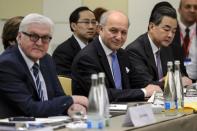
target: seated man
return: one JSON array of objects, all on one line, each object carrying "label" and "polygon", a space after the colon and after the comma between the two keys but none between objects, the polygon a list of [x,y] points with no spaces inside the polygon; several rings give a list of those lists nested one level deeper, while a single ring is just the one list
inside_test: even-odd
[{"label": "seated man", "polygon": [[44,16],[37,14],[29,14],[21,21],[17,38],[18,45],[16,45],[4,51],[0,57],[0,118],[10,117],[17,116],[24,116],[45,117],[57,115],[72,115],[73,113],[81,111],[86,112],[86,108],[88,101],[86,97],[80,96],[66,96],[63,91],[58,80],[56,73],[55,67],[53,63],[52,58],[46,53],[48,49],[50,40],[52,39],[53,27],[53,22],[48,18]]},{"label": "seated man", "polygon": [[[126,47],[126,51],[128,52],[129,56],[129,62],[135,67],[135,71],[139,74],[137,80],[140,85],[155,84],[159,85],[162,89],[163,88],[164,76],[166,75],[167,71],[167,62],[169,61],[173,61],[176,59],[173,55],[172,49],[170,45],[174,37],[176,31],[177,25],[177,16],[176,11],[174,8],[167,6],[161,6],[153,9],[150,19],[148,27],[148,32],[142,35],[136,39],[136,40]],[[190,82],[184,84],[191,84],[191,80]],[[184,72],[184,69],[181,69],[182,72]],[[178,51],[181,48],[177,48]],[[185,79],[189,79],[187,78],[185,77]],[[183,67],[185,66],[180,66]]]},{"label": "seated man", "polygon": [[108,92],[110,102],[123,101],[142,100],[146,97],[149,97],[154,91],[160,91],[159,86],[153,85],[149,85],[142,89],[132,89],[135,87],[131,87],[130,84],[129,74],[135,75],[132,69],[128,63],[128,58],[126,52],[121,48],[126,41],[129,25],[129,21],[127,16],[120,12],[116,11],[109,11],[104,13],[101,17],[100,22],[100,29],[99,36],[92,41],[92,43],[88,44],[87,47],[80,51],[78,55],[75,58],[72,65],[73,93],[80,95],[88,96],[90,88],[91,82],[91,74],[95,73],[104,72],[106,75],[106,85]]},{"label": "seated man", "polygon": [[71,75],[71,66],[74,59],[78,52],[86,46],[92,40],[95,35],[96,31],[97,22],[93,12],[87,7],[79,7],[72,12],[69,18],[70,28],[73,33],[73,35],[61,44],[56,48],[53,54],[53,58],[56,64],[56,67],[58,75],[63,75],[67,77],[70,77]]}]

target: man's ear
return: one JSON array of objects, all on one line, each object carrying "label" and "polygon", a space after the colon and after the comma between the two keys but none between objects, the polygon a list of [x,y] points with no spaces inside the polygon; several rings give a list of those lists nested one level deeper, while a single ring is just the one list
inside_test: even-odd
[{"label": "man's ear", "polygon": [[17,37],[16,36],[17,43],[20,43],[21,37],[21,32],[18,32]]},{"label": "man's ear", "polygon": [[149,31],[150,29],[154,29],[155,28],[155,24],[152,22],[150,22],[148,26]]},{"label": "man's ear", "polygon": [[178,11],[180,15],[181,13],[181,8],[179,6]]},{"label": "man's ear", "polygon": [[101,32],[103,30],[103,26],[99,24],[98,23],[97,27]]},{"label": "man's ear", "polygon": [[97,27],[100,31],[101,30],[104,28],[100,25],[97,25]]},{"label": "man's ear", "polygon": [[155,25],[154,23],[150,22],[149,25],[149,29],[153,29]]},{"label": "man's ear", "polygon": [[77,27],[76,23],[71,23],[71,26],[72,30],[76,30],[76,25]]}]

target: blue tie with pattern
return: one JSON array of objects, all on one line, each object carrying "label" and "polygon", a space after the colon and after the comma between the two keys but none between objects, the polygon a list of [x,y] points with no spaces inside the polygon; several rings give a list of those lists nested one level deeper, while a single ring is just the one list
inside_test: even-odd
[{"label": "blue tie with pattern", "polygon": [[118,89],[122,89],[121,76],[120,68],[116,53],[114,51],[111,55],[112,61],[112,68],[114,79],[115,85],[117,90]]},{"label": "blue tie with pattern", "polygon": [[36,84],[36,89],[39,96],[42,101],[44,101],[44,94],[41,86],[41,82],[39,76],[39,65],[36,63],[35,63],[32,68],[33,70],[33,72]]}]

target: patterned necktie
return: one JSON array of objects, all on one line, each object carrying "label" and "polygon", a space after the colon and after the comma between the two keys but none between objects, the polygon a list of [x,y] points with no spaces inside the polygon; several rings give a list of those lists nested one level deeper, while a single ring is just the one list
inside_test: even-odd
[{"label": "patterned necktie", "polygon": [[190,29],[187,27],[185,30],[186,34],[184,38],[183,45],[184,56],[185,58],[188,57],[189,53],[189,50],[188,46],[189,48],[190,39],[189,35]]},{"label": "patterned necktie", "polygon": [[32,68],[33,70],[33,74],[35,79],[36,85],[36,89],[39,96],[42,101],[44,101],[44,94],[41,86],[41,82],[39,76],[39,65],[36,63],[35,63]]},{"label": "patterned necktie", "polygon": [[159,80],[163,77],[163,73],[161,65],[160,52],[160,51],[159,49],[156,53],[156,60],[157,64],[158,76]]},{"label": "patterned necktie", "polygon": [[121,75],[120,68],[116,53],[112,53],[111,55],[112,61],[112,68],[114,79],[115,85],[117,90],[118,89],[122,89],[121,79]]}]

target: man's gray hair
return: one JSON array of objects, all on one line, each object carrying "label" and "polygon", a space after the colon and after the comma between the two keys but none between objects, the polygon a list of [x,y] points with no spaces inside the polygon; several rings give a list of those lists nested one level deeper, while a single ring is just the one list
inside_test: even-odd
[{"label": "man's gray hair", "polygon": [[35,23],[48,25],[50,28],[50,33],[52,36],[54,29],[54,25],[53,21],[49,18],[45,16],[35,13],[31,13],[24,17],[20,24],[19,28],[19,32],[26,31],[27,31],[27,30],[29,26],[30,25]]},{"label": "man's gray hair", "polygon": [[[119,12],[123,14],[125,14],[120,11],[110,10],[111,11],[104,12],[101,16],[99,23],[99,25],[103,26],[107,24],[106,23],[108,19],[108,18],[111,14],[115,12]],[[130,25],[129,18],[128,20],[128,27]]]}]

